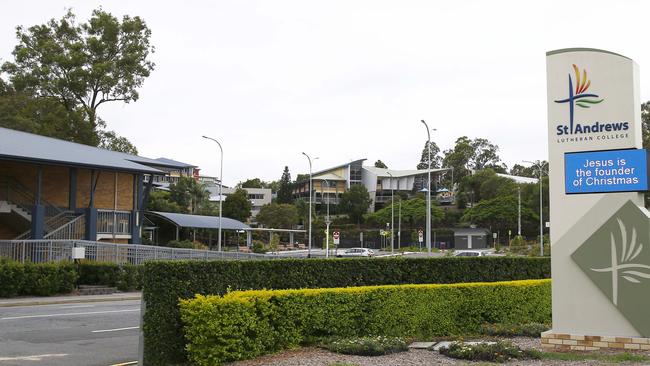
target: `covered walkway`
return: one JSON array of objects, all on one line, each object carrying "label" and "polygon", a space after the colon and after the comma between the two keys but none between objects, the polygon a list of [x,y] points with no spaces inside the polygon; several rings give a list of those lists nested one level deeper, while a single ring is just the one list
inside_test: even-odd
[{"label": "covered walkway", "polygon": [[[219,217],[164,212],[146,211],[145,216],[151,216],[163,219],[173,224],[176,228],[176,240],[180,240],[180,228],[219,230]],[[221,217],[221,230],[229,230],[246,233],[246,244],[249,249],[252,245],[252,231],[269,232],[269,243],[274,233],[289,233],[289,242],[294,243],[294,234],[299,233],[305,234],[307,230],[285,229],[261,228],[253,228],[240,221],[229,218]]]}]

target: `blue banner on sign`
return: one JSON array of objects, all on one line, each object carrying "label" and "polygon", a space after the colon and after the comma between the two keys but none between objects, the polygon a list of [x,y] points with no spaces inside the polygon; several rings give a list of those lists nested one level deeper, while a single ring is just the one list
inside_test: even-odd
[{"label": "blue banner on sign", "polygon": [[571,153],[565,153],[565,190],[567,194],[642,191],[648,190],[648,162],[646,149],[628,149],[619,150]]}]

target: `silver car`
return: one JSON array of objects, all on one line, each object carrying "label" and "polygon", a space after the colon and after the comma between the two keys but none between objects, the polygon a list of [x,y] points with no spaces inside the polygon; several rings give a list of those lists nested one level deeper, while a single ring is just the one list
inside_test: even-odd
[{"label": "silver car", "polygon": [[337,252],[336,256],[339,257],[371,257],[375,254],[373,250],[366,248],[350,248]]}]

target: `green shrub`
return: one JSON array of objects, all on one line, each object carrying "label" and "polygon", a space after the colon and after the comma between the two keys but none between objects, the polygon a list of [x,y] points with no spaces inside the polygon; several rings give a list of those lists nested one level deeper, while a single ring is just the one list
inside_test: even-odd
[{"label": "green shrub", "polygon": [[180,241],[176,240],[172,240],[168,242],[166,246],[168,247],[177,248],[183,248],[190,249],[194,248],[194,244],[192,241],[188,240],[184,240]]},{"label": "green shrub", "polygon": [[266,253],[265,245],[264,242],[263,242],[259,240],[253,240],[252,245],[252,249],[253,253],[257,253],[259,254]]},{"label": "green shrub", "polygon": [[550,278],[550,258],[500,257],[392,258],[368,259],[353,258],[336,260],[316,259],[297,259],[254,261],[155,261],[144,263],[143,297],[146,303],[146,311],[144,315],[145,358],[148,365],[167,365],[171,363],[182,363],[186,361],[185,340],[182,335],[178,300],[190,298],[197,294],[207,294],[224,295],[227,290],[313,288],[398,284],[484,282]]},{"label": "green shrub", "polygon": [[72,264],[67,262],[34,264],[32,263],[23,263],[5,260],[0,263],[0,297],[10,297],[18,295],[25,295],[48,296],[56,294],[71,292],[74,289],[77,277],[76,272]]},{"label": "green shrub", "polygon": [[336,353],[351,355],[370,356],[379,356],[394,353],[408,351],[408,343],[406,339],[401,337],[372,336],[374,337],[365,337],[329,340],[323,343],[322,347]]},{"label": "green shrub", "polygon": [[539,338],[542,332],[549,330],[551,326],[547,324],[533,323],[527,324],[484,324],[481,329],[481,333],[487,335],[508,337],[521,336]]},{"label": "green shrub", "polygon": [[477,333],[483,323],[548,322],[551,318],[551,280],[523,281],[445,285],[399,285],[321,289],[236,291],[222,296],[197,296],[193,299],[179,301],[190,361],[198,365],[210,365],[253,357],[296,346],[311,338],[383,336],[426,338]]},{"label": "green shrub", "polygon": [[454,342],[448,347],[444,347],[440,349],[440,353],[448,357],[465,360],[476,361],[486,361],[503,363],[515,359],[521,360],[526,359],[540,359],[540,353],[533,350],[521,350],[519,347],[507,342],[500,341],[495,343],[481,343],[472,345],[461,342]]},{"label": "green shrub", "polygon": [[10,297],[17,296],[22,290],[25,278],[24,273],[24,265],[18,262],[4,260],[0,260],[0,297]]},{"label": "green shrub", "polygon": [[100,262],[83,261],[78,264],[77,269],[79,273],[79,277],[78,284],[83,285],[101,285],[113,287],[117,287],[121,291],[128,291],[137,290],[142,288],[142,278],[143,266],[127,264],[120,264]]}]

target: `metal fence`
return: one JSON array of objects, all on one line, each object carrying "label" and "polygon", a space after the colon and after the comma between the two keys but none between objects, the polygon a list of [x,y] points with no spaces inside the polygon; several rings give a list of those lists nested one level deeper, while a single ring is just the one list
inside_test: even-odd
[{"label": "metal fence", "polygon": [[100,209],[97,212],[97,234],[114,234],[123,235],[130,234],[130,220],[131,212],[127,211],[104,210]]},{"label": "metal fence", "polygon": [[279,256],[261,254],[237,252],[230,252],[163,247],[144,245],[107,243],[78,240],[5,240],[0,242],[0,257],[5,257],[22,262],[29,262],[40,263],[72,260],[72,247],[85,247],[85,258],[93,261],[119,263],[141,264],[148,260],[262,260],[277,259]]}]

